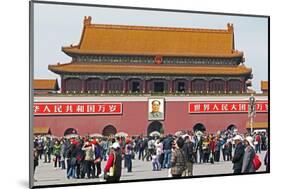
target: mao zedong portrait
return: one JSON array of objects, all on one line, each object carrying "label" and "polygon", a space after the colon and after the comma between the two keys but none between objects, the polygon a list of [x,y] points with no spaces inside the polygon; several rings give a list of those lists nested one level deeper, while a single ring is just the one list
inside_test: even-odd
[{"label": "mao zedong portrait", "polygon": [[163,112],[160,111],[160,108],[162,104],[161,103],[159,100],[153,100],[151,103],[152,110],[149,114],[149,118],[152,119],[163,119],[164,117]]}]

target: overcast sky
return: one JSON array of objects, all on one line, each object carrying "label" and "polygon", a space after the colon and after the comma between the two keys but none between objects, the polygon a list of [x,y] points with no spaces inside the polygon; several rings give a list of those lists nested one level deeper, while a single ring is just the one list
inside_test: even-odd
[{"label": "overcast sky", "polygon": [[260,91],[260,80],[268,80],[268,22],[267,18],[238,16],[228,16],[193,13],[171,12],[145,10],[134,10],[111,8],[88,7],[80,6],[40,4],[36,3],[34,7],[34,78],[39,79],[52,79],[59,78],[59,75],[53,73],[48,70],[48,65],[58,63],[56,62],[66,63],[70,61],[70,57],[65,54],[61,51],[61,46],[69,46],[71,43],[75,45],[79,43],[82,31],[84,16],[92,16],[92,23],[103,24],[137,25],[150,26],[183,27],[193,28],[226,29],[228,21],[234,24],[235,40],[235,48],[240,51],[244,51],[245,61],[245,65],[252,68],[254,77],[253,82],[253,86],[256,91]]}]

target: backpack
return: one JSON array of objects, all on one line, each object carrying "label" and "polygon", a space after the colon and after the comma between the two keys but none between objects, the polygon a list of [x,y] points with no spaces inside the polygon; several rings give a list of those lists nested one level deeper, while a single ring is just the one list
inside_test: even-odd
[{"label": "backpack", "polygon": [[255,154],[252,162],[255,169],[256,170],[258,170],[261,166],[261,161],[258,155],[256,154]]}]

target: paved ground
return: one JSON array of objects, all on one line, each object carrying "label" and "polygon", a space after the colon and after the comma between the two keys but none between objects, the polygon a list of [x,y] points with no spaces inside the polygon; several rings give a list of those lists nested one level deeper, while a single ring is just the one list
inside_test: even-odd
[{"label": "paved ground", "polygon": [[[51,163],[43,163],[41,160],[39,166],[36,168],[36,172],[34,177],[36,181],[34,182],[35,186],[45,185],[64,184],[80,183],[101,182],[105,182],[99,178],[91,179],[67,179],[65,170],[58,169],[54,169],[53,164]],[[133,160],[133,172],[127,174],[127,171],[124,167],[122,170],[122,175],[121,180],[126,180],[147,179],[164,178],[168,176],[168,169],[163,169],[160,171],[152,171],[152,166],[151,162],[144,161],[138,160]],[[232,162],[226,162],[222,161],[220,162],[215,162],[215,164],[194,164],[194,176],[200,175],[204,175],[225,174],[232,173]],[[265,154],[264,151],[259,155],[262,161]],[[265,167],[263,164],[259,171],[265,171]],[[105,162],[102,162],[102,170],[104,167]]]}]

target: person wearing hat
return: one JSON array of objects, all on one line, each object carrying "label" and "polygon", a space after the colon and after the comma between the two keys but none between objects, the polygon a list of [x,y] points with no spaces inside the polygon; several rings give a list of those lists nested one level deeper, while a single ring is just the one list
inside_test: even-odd
[{"label": "person wearing hat", "polygon": [[88,140],[87,142],[85,142],[82,148],[83,151],[85,151],[84,168],[86,175],[87,173],[87,178],[90,179],[91,177],[92,167],[94,168],[92,161],[93,161],[93,156],[94,152],[93,151],[92,146]]},{"label": "person wearing hat", "polygon": [[95,139],[92,142],[93,154],[94,152],[93,159],[93,168],[94,166],[92,173],[92,177],[94,178],[98,178],[98,177],[101,173],[101,159],[102,161],[101,147],[99,143],[99,140]]},{"label": "person wearing hat", "polygon": [[104,175],[106,182],[111,183],[119,182],[121,176],[122,168],[122,157],[120,149],[120,146],[118,142],[114,142],[111,147],[110,149],[110,153],[108,159],[108,160],[104,169]]},{"label": "person wearing hat", "polygon": [[183,149],[182,149],[184,145],[184,139],[180,137],[181,138],[178,138],[173,146],[173,148],[171,160],[171,174],[173,178],[180,178],[185,170],[186,170],[187,166],[186,157],[186,155]]},{"label": "person wearing hat", "polygon": [[244,141],[245,146],[245,150],[243,160],[242,173],[248,173],[255,172],[255,169],[252,162],[253,162],[253,159],[255,155],[255,152],[253,142],[253,138],[251,136],[247,136]]},{"label": "person wearing hat", "polygon": [[234,155],[232,160],[233,166],[234,174],[240,174],[242,170],[243,161],[244,153],[244,147],[242,143],[242,137],[240,135],[236,135],[233,139],[235,143],[235,150]]},{"label": "person wearing hat", "polygon": [[125,152],[125,167],[127,167],[127,172],[132,172],[132,155],[133,147],[132,147],[130,139],[126,139]]}]

